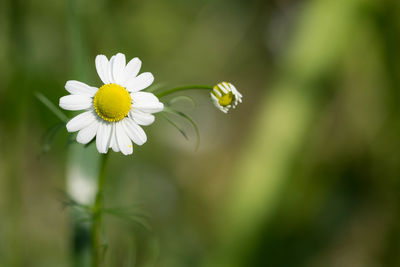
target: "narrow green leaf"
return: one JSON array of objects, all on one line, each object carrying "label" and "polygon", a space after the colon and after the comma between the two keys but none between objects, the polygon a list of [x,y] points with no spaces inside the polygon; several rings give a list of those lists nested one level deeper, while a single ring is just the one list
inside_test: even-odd
[{"label": "narrow green leaf", "polygon": [[118,207],[108,208],[105,210],[111,210],[121,212],[119,213],[129,214],[142,217],[145,218],[150,218],[150,214],[143,209],[142,205],[131,205],[133,206],[123,207]]},{"label": "narrow green leaf", "polygon": [[188,96],[180,95],[182,96],[177,96],[173,98],[166,103],[168,105],[166,106],[171,106],[175,103],[181,101],[189,102],[189,103],[193,105],[193,107],[197,107],[197,104],[193,98]]},{"label": "narrow green leaf", "polygon": [[162,112],[158,114],[161,116],[174,127],[184,136],[186,140],[189,140],[187,135],[186,132],[182,129],[174,122],[163,113],[165,112]]},{"label": "narrow green leaf", "polygon": [[158,90],[162,88],[163,86],[164,88],[165,83],[158,83],[154,84],[147,88],[146,89],[145,91],[148,92],[153,92]]},{"label": "narrow green leaf", "polygon": [[68,197],[66,199],[62,200],[62,203],[64,207],[67,207],[81,209],[87,212],[91,212],[91,207],[87,205],[81,204],[72,199]]},{"label": "narrow green leaf", "polygon": [[200,143],[200,133],[197,125],[191,117],[184,113],[180,111],[175,110],[165,106],[164,111],[165,112],[179,116],[183,118],[189,122],[193,128],[195,132],[196,136],[196,151],[199,147]]},{"label": "narrow green leaf", "polygon": [[36,92],[35,95],[36,98],[44,105],[57,117],[62,121],[66,123],[69,120],[67,116],[55,105],[49,100],[46,96],[39,92]]},{"label": "narrow green leaf", "polygon": [[139,225],[145,229],[146,230],[150,232],[152,231],[151,227],[148,222],[146,218],[142,217],[137,214],[133,213],[126,213],[122,211],[111,209],[102,209],[102,213],[103,212],[106,214],[112,215],[120,218],[126,220],[131,221],[131,222]]}]

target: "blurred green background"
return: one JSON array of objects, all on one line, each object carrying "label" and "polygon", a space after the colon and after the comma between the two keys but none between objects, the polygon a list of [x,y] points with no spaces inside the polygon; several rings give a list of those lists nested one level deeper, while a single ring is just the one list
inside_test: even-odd
[{"label": "blurred green background", "polygon": [[361,267],[400,266],[400,2],[395,0],[200,0],[196,1],[178,0],[101,0],[1,0],[0,5],[0,266],[36,266],[41,267],[88,266],[88,222],[80,208],[66,204],[68,194],[85,191],[86,184],[71,185],[73,177],[81,175],[89,181],[96,173],[98,156],[93,145],[87,149],[71,143],[64,127],[54,138],[52,145],[48,150],[49,129],[61,121],[34,97],[38,91],[57,104],[60,97],[67,94],[63,87],[67,80],[80,80],[94,86],[101,86],[95,70],[94,59],[97,54],[112,55],[122,51],[128,58],[139,57],[143,62],[142,70],[154,73],[156,85],[166,88],[189,84],[212,84],[225,80],[233,83],[244,96],[244,103],[227,115],[213,107],[206,92],[195,91],[187,93],[199,103],[196,108],[183,102],[176,106],[194,118],[201,131],[201,146],[196,152],[194,132],[186,125],[190,140],[186,140],[159,115],[153,125],[145,128],[149,141],[128,157],[112,153],[106,184],[105,205],[111,209],[129,210],[129,218],[120,214],[105,214],[105,234],[108,243],[104,266],[221,267],[262,266]]}]

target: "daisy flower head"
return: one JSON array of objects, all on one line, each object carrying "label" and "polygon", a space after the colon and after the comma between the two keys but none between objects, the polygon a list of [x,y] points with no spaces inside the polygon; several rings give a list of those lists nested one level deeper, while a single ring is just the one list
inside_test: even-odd
[{"label": "daisy flower head", "polygon": [[138,58],[134,58],[126,64],[126,59],[124,54],[118,53],[109,60],[103,55],[98,55],[95,60],[95,64],[97,72],[103,84],[100,88],[90,86],[84,83],[73,80],[67,81],[65,89],[71,94],[60,98],[59,105],[63,109],[72,111],[83,110],[84,112],[71,119],[66,125],[68,132],[78,132],[76,139],[80,144],[86,144],[95,138],[97,150],[101,153],[107,153],[109,148],[116,152],[121,152],[125,155],[133,154],[132,142],[138,145],[142,145],[147,141],[147,137],[141,126],[146,126],[152,124],[156,118],[152,114],[163,110],[164,106],[153,93],[140,91],[150,86],[154,80],[153,74],[146,72],[138,75],[142,63]]},{"label": "daisy flower head", "polygon": [[210,94],[211,96],[212,101],[216,107],[222,111],[222,112],[226,113],[232,108],[236,108],[237,105],[242,102],[242,94],[237,90],[233,84],[226,82],[221,82],[213,87],[213,89]]}]

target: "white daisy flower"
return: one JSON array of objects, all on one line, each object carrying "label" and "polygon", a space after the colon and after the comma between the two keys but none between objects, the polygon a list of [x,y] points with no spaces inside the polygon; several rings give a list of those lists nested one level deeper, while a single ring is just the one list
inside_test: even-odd
[{"label": "white daisy flower", "polygon": [[213,89],[210,94],[211,96],[212,101],[216,107],[222,111],[222,112],[227,113],[231,108],[235,108],[238,104],[242,102],[242,94],[237,90],[233,84],[226,82],[221,82],[213,87]]},{"label": "white daisy flower", "polygon": [[132,142],[138,145],[144,144],[147,140],[146,134],[140,125],[149,125],[153,123],[155,118],[152,114],[163,110],[163,105],[154,94],[140,91],[151,85],[154,80],[153,74],[146,72],[138,75],[142,62],[137,58],[133,58],[127,65],[124,54],[118,53],[109,60],[103,55],[97,55],[95,62],[97,73],[104,84],[99,88],[90,86],[78,81],[71,80],[66,83],[65,89],[71,94],[60,98],[59,105],[63,109],[76,111],[77,110],[86,110],[69,121],[66,126],[69,132],[74,132],[79,131],[76,140],[82,144],[88,144],[95,136],[97,150],[101,153],[107,153],[110,147],[116,152],[120,151],[125,155],[132,154],[133,150],[132,146]]}]

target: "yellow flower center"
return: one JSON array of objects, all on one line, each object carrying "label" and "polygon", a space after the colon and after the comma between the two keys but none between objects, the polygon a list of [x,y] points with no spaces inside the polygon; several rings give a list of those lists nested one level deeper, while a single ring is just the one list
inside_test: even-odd
[{"label": "yellow flower center", "polygon": [[234,99],[235,97],[231,91],[227,92],[229,93],[224,93],[218,85],[217,84],[214,88],[214,90],[218,91],[221,95],[222,96],[218,95],[215,91],[212,92],[217,98],[220,105],[224,107],[230,105]]},{"label": "yellow flower center", "polygon": [[106,84],[99,88],[97,92],[94,97],[93,105],[98,116],[105,120],[110,122],[114,122],[119,121],[126,117],[131,107],[131,103],[132,99],[128,91],[123,87],[119,85],[115,84]]},{"label": "yellow flower center", "polygon": [[228,106],[232,101],[234,97],[232,93],[233,92],[229,92],[229,93],[224,95],[220,97],[219,96],[219,101],[218,101],[221,106]]}]

